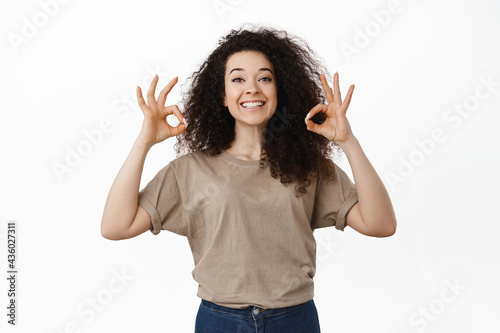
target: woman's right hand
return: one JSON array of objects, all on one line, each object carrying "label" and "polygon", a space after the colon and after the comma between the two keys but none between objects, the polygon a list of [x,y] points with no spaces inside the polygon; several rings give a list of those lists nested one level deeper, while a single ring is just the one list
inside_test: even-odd
[{"label": "woman's right hand", "polygon": [[[159,79],[157,74],[153,79],[147,94],[147,105],[143,98],[141,88],[137,85],[137,97],[138,103],[144,115],[142,127],[137,140],[148,147],[151,147],[155,144],[161,142],[170,137],[184,133],[187,125],[185,118],[177,106],[178,105],[172,105],[165,107],[166,97],[178,80],[178,77],[171,80],[163,89],[160,93],[157,102],[155,99],[155,89]],[[174,114],[181,123],[175,127],[169,125],[166,119],[167,115]]]}]

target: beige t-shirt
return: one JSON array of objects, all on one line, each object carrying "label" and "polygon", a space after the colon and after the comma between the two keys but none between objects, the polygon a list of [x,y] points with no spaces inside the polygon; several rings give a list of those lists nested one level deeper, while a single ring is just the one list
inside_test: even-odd
[{"label": "beige t-shirt", "polygon": [[259,160],[249,161],[236,158],[223,150],[219,155],[211,156],[205,151],[191,152],[174,159],[161,169],[139,194],[138,202],[152,217],[151,232],[156,236],[162,229],[187,237],[194,260],[193,278],[199,284],[197,296],[225,307],[240,308],[255,306],[266,309],[290,306],[306,302],[314,297],[314,278],[316,267],[316,245],[313,229],[332,226],[343,231],[347,212],[358,200],[355,186],[344,171],[335,164],[336,172],[334,182],[313,178],[310,186],[306,187],[307,193],[297,198],[294,193],[294,183],[285,186],[271,176],[268,165],[263,169],[259,168]]}]

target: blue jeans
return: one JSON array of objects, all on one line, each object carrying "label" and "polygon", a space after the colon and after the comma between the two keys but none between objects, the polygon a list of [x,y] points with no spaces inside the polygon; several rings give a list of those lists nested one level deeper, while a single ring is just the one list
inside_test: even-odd
[{"label": "blue jeans", "polygon": [[195,328],[195,333],[292,333],[320,333],[319,318],[313,299],[304,303],[287,307],[268,309],[262,309],[255,306],[251,306],[241,309],[235,309],[221,306],[203,299],[202,299],[197,314]]}]

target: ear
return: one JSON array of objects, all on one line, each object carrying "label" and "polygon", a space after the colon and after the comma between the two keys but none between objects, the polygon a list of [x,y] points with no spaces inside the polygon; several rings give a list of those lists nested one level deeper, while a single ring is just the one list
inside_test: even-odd
[{"label": "ear", "polygon": [[223,97],[223,104],[226,108],[228,106],[227,103],[226,97],[225,94],[221,97]]}]

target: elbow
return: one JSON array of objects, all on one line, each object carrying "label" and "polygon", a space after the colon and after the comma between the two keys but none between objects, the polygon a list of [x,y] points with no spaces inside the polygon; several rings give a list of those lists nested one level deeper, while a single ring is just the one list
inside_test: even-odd
[{"label": "elbow", "polygon": [[387,236],[391,236],[395,234],[397,227],[397,221],[395,217],[391,220],[391,227],[390,231],[391,231],[389,235]]},{"label": "elbow", "polygon": [[[382,228],[379,228],[371,233],[370,236],[375,237],[381,238],[393,236],[395,233],[397,224],[395,219],[382,223],[386,226]],[[383,225],[381,224],[379,224],[379,225]]]},{"label": "elbow", "polygon": [[106,239],[111,240],[118,240],[123,239],[118,237],[117,237],[116,233],[109,230],[109,228],[107,228],[103,220],[101,223],[101,227],[100,232],[101,230],[101,236]]},{"label": "elbow", "polygon": [[396,231],[396,227],[394,227],[388,231],[382,236],[380,237],[389,237],[394,235]]},{"label": "elbow", "polygon": [[392,220],[387,223],[389,226],[382,232],[376,237],[389,237],[394,235],[396,231],[397,227],[397,223],[396,220]]},{"label": "elbow", "polygon": [[106,239],[111,240],[115,240],[115,239],[106,233],[105,233],[101,231],[101,236]]},{"label": "elbow", "polygon": [[101,227],[101,236],[106,239],[111,240],[115,240],[112,236],[111,234],[110,234]]},{"label": "elbow", "polygon": [[101,236],[106,239],[108,240],[112,240],[116,241],[118,240],[122,240],[123,238],[118,237],[115,235],[107,233],[103,233],[101,230]]}]

